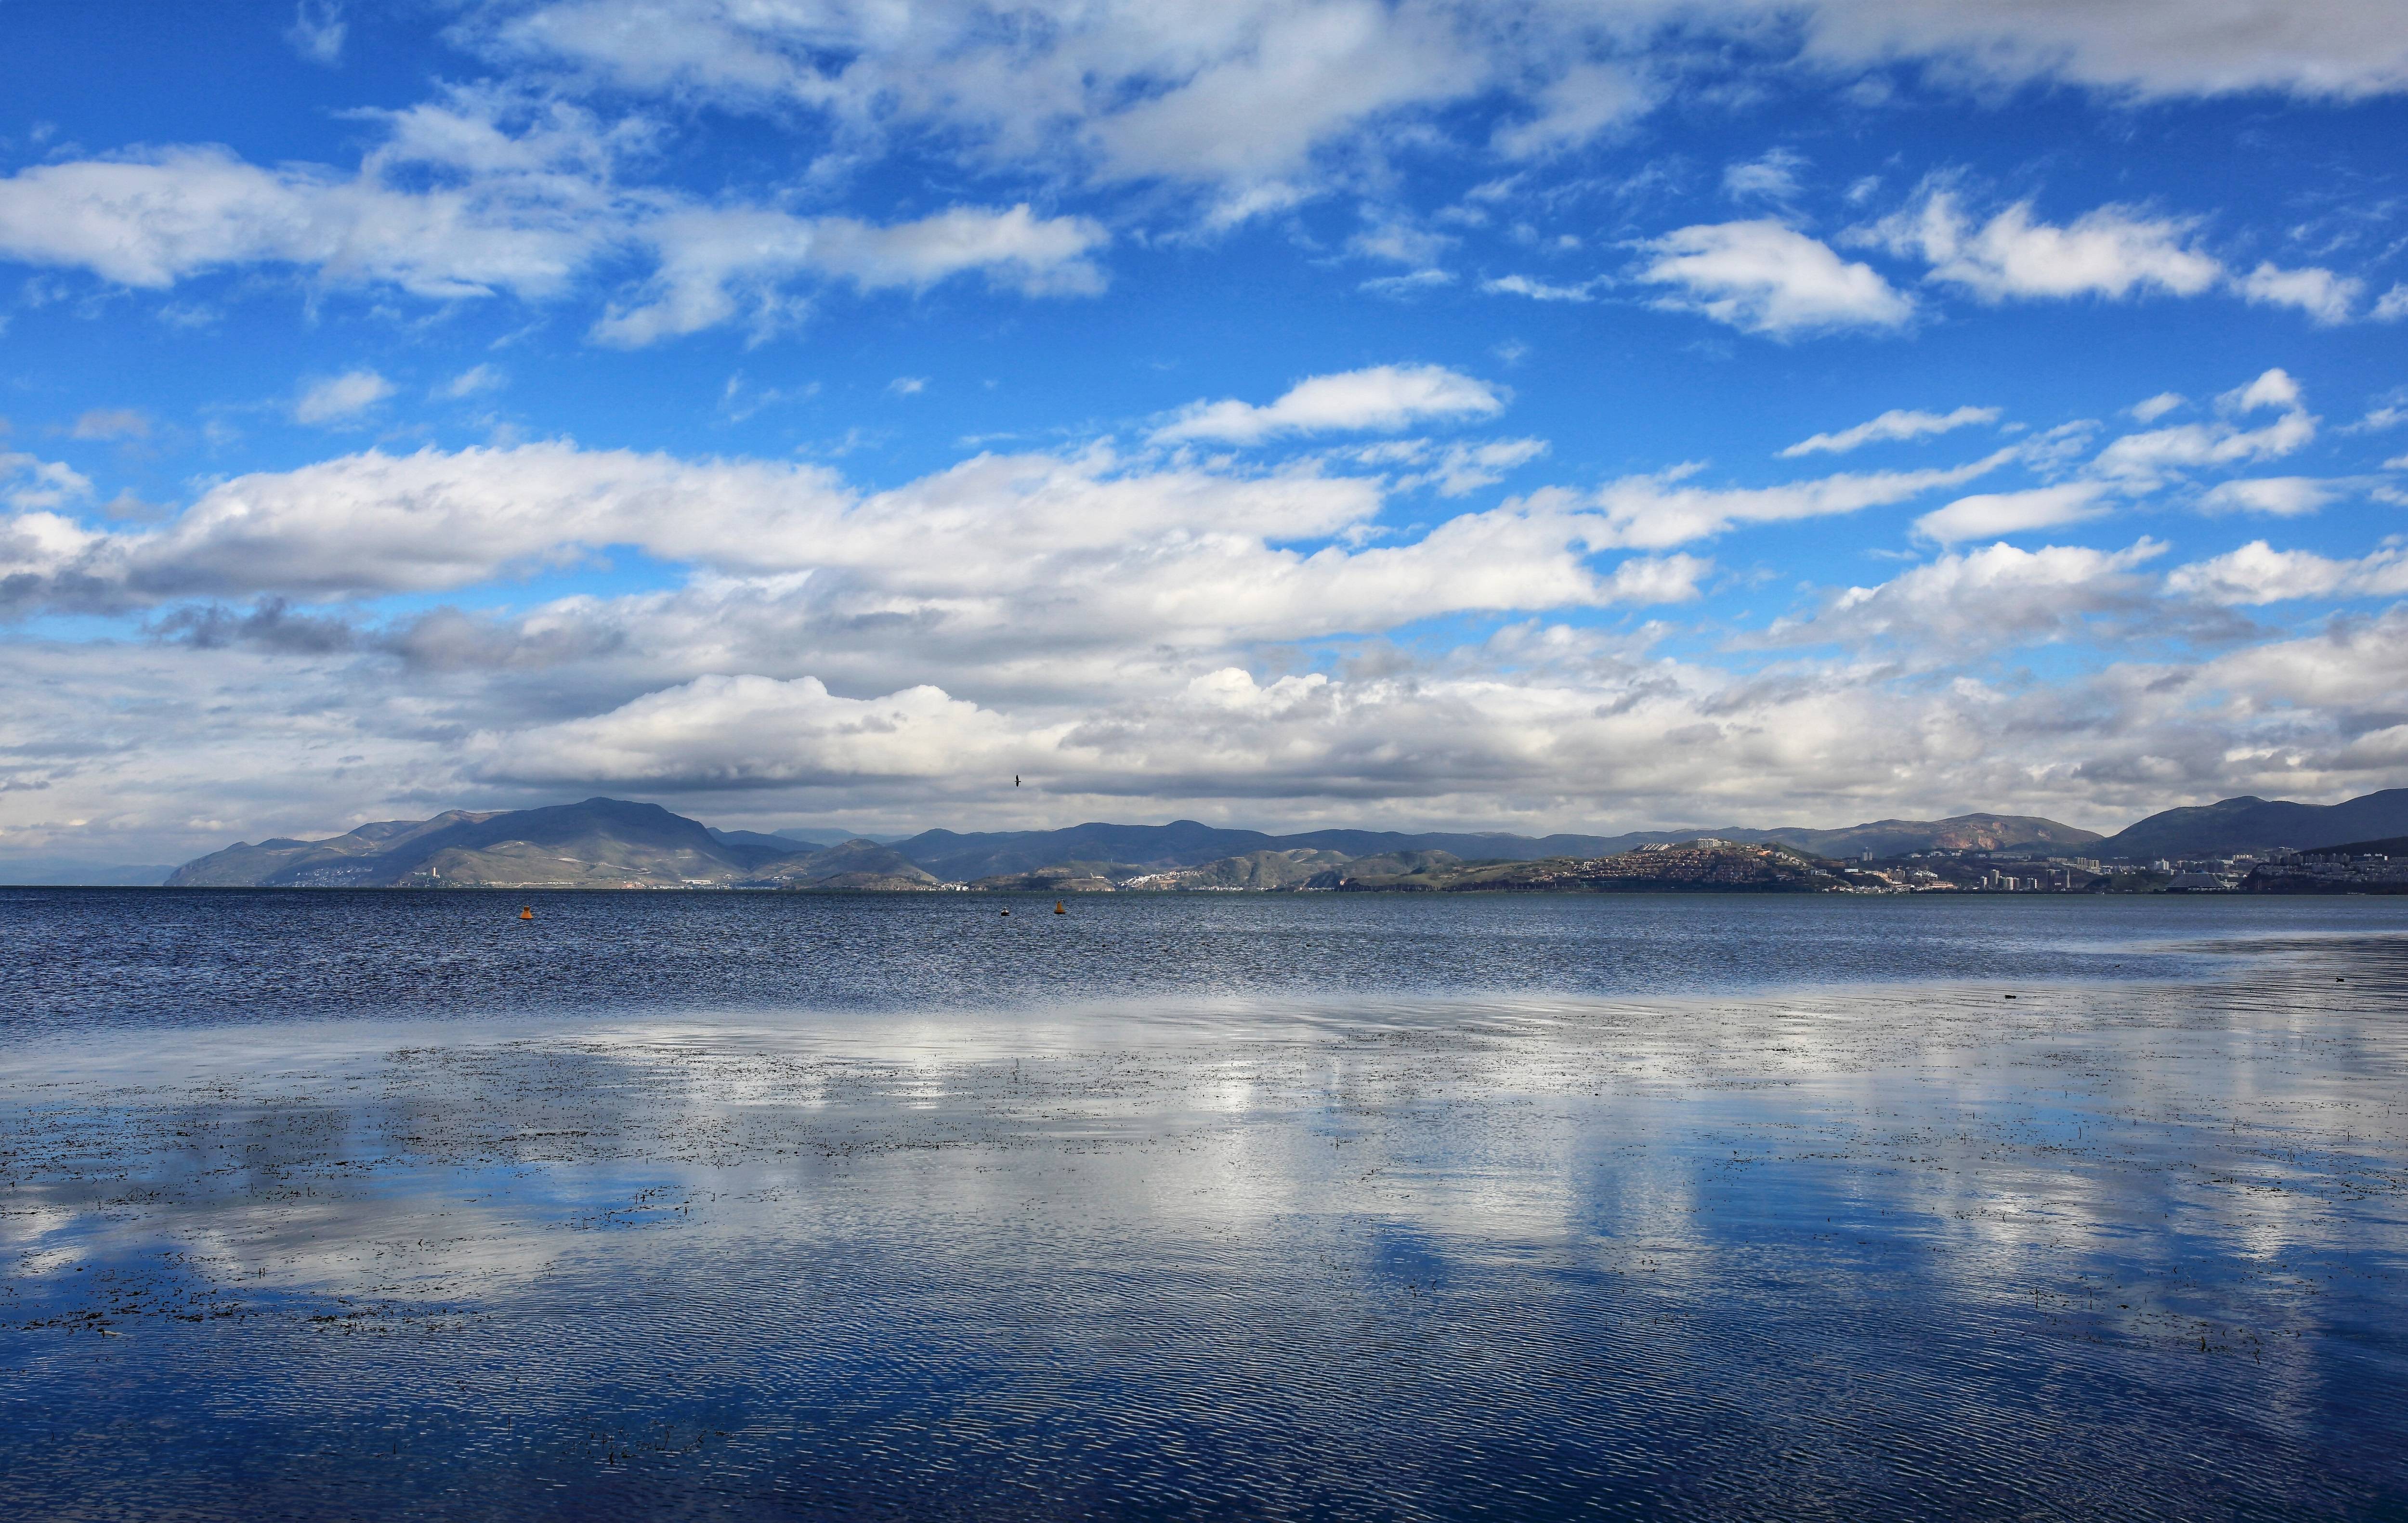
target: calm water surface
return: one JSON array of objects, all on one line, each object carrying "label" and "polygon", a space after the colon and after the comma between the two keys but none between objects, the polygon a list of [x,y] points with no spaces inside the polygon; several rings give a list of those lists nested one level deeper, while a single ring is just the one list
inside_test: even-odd
[{"label": "calm water surface", "polygon": [[2408,1517],[2408,902],[1134,896],[1069,901],[954,897],[0,890],[0,1514],[12,1517]]}]

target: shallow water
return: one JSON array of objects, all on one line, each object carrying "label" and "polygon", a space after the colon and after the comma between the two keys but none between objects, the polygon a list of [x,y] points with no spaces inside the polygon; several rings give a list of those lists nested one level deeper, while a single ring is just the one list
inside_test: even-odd
[{"label": "shallow water", "polygon": [[0,912],[0,1511],[22,1516],[1559,1516],[1569,1511],[1722,1516],[2396,1516],[2407,1510],[2408,905],[2387,901],[1150,898],[1021,901],[710,895],[549,895],[531,927],[487,895],[10,892]]}]

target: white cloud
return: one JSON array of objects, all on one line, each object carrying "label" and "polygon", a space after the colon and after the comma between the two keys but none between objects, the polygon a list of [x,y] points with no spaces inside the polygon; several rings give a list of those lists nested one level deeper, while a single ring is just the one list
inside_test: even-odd
[{"label": "white cloud", "polygon": [[1919,410],[1891,409],[1866,422],[1841,431],[1817,434],[1778,451],[1779,458],[1796,458],[1815,452],[1844,453],[1870,443],[1908,440],[1940,434],[1964,427],[1995,422],[2002,415],[2000,408],[1967,406],[1941,414]]},{"label": "white cloud", "polygon": [[[1064,651],[1171,648],[1379,630],[1448,611],[1595,606],[1682,591],[1684,561],[1599,572],[1591,556],[1615,546],[1598,516],[1550,500],[1447,519],[1408,542],[1354,535],[1383,505],[1377,481],[1293,470],[1261,477],[1128,467],[1100,448],[1071,456],[983,456],[888,491],[859,493],[825,469],[763,463],[701,462],[545,444],[391,457],[374,450],[292,472],[242,477],[214,489],[160,527],[95,532],[41,513],[0,520],[0,584],[18,609],[124,609],[196,597],[356,598],[465,588],[506,575],[574,565],[616,547],[691,568],[691,591],[636,599],[627,617],[655,621],[690,604],[682,643],[724,650],[751,627],[763,652],[811,649],[888,667],[912,651],[952,666],[987,664],[1016,649],[1064,675]],[[1536,451],[1530,441],[1498,441],[1436,460],[1432,474],[1497,472]],[[618,636],[596,624],[596,606],[564,604],[564,648],[605,648]],[[1285,545],[1337,538],[1310,554]]]},{"label": "white cloud", "polygon": [[2252,304],[2287,306],[2307,313],[2318,325],[2330,326],[2348,321],[2365,288],[2362,280],[2336,276],[2332,271],[2316,266],[2286,271],[2263,262],[2247,274],[2235,278],[2236,286]]},{"label": "white cloud", "polygon": [[1942,189],[1926,194],[1919,206],[1884,220],[1867,235],[1897,254],[1920,258],[1933,265],[1926,279],[1960,286],[1985,301],[2096,295],[2119,299],[2148,291],[2192,296],[2218,286],[2225,275],[2221,263],[2190,246],[2195,221],[2150,216],[2127,206],[2103,206],[2061,227],[2034,221],[2030,202],[2016,203],[1976,228],[1962,211],[1955,193]]},{"label": "white cloud", "polygon": [[2271,368],[2244,385],[2219,395],[2216,400],[2219,410],[2234,414],[2243,414],[2266,407],[2292,409],[2300,406],[2303,394],[2295,378],[2280,368]]},{"label": "white cloud", "polygon": [[1967,552],[1945,554],[1874,588],[1850,588],[1813,620],[1779,626],[1776,635],[1796,642],[1881,639],[1914,644],[1920,662],[1948,663],[1969,649],[2066,637],[2091,615],[2131,612],[2145,606],[2151,591],[2135,568],[2164,553],[2163,544],[2144,538],[2118,552],[2054,546],[2028,551],[2003,543]]},{"label": "white cloud", "polygon": [[2270,407],[2281,410],[2278,419],[2258,429],[2244,429],[2236,422],[2222,420],[2184,425],[2122,436],[2103,448],[2089,468],[2096,474],[2137,486],[2150,485],[2186,469],[2238,465],[2276,458],[2299,449],[2315,438],[2318,420],[2303,408],[2297,382],[2278,367],[2262,373],[2256,380],[2218,399],[2220,410],[2237,416]]},{"label": "white cloud", "polygon": [[1432,474],[1440,495],[1452,497],[1464,495],[1499,481],[1512,471],[1548,452],[1546,441],[1533,438],[1511,438],[1473,444],[1451,444],[1439,457]]},{"label": "white cloud", "polygon": [[[89,499],[93,493],[91,479],[63,463],[42,461],[29,454],[0,450],[0,498],[21,512],[54,508],[71,501]],[[50,524],[65,525],[66,520],[51,520],[47,513],[40,515],[44,527],[23,531],[28,534],[39,533],[46,547],[59,543]],[[0,568],[7,564],[0,558]]]},{"label": "white cloud", "polygon": [[2408,316],[2408,282],[2394,285],[2378,299],[2370,315],[2377,320],[2394,321]]},{"label": "white cloud", "polygon": [[2226,480],[2208,491],[2200,501],[2202,509],[2209,512],[2238,511],[2281,517],[2295,517],[2312,514],[2343,494],[2343,484],[2304,477],[2286,477]]},{"label": "white cloud", "polygon": [[2128,206],[2101,206],[2062,226],[2037,221],[2030,202],[2017,202],[1976,227],[1951,190],[1928,190],[1918,204],[1855,235],[1900,256],[1920,258],[1931,265],[1926,280],[1956,285],[1988,302],[2094,296],[2116,301],[2151,293],[2188,296],[2227,290],[2253,304],[2293,307],[2325,327],[2350,321],[2365,291],[2364,281],[2320,267],[2285,269],[2264,261],[2246,273],[2233,271],[2196,243],[2200,220],[2151,214]]},{"label": "white cloud", "polygon": [[1369,292],[1399,299],[1437,287],[1453,284],[1457,278],[1451,272],[1436,268],[1426,268],[1400,275],[1373,278],[1360,282],[1358,289]]},{"label": "white cloud", "polygon": [[882,227],[841,217],[805,219],[765,208],[688,208],[671,212],[648,226],[645,235],[659,251],[659,268],[636,304],[613,306],[593,329],[598,341],[630,348],[725,323],[748,312],[771,324],[787,312],[780,290],[800,274],[848,281],[862,290],[924,288],[965,272],[982,272],[991,284],[1032,296],[1093,294],[1103,288],[1104,274],[1089,256],[1110,240],[1105,229],[1084,217],[1039,218],[1025,204],[1004,210],[958,206],[911,222]]},{"label": "white cloud", "polygon": [[1648,110],[1661,95],[1659,88],[1633,68],[1620,64],[1575,63],[1531,95],[1532,116],[1497,130],[1492,146],[1508,160],[1532,159],[1581,146]]},{"label": "white cloud", "polygon": [[1584,303],[1594,300],[1588,281],[1574,285],[1552,283],[1516,274],[1484,280],[1480,288],[1484,292],[1518,295],[1540,301]]},{"label": "white cloud", "polygon": [[460,400],[501,389],[508,384],[508,377],[493,364],[480,363],[439,384],[429,394],[437,400]]},{"label": "white cloud", "polygon": [[2277,551],[2261,539],[2213,559],[2180,567],[2167,576],[2170,591],[2222,605],[2258,605],[2301,598],[2391,596],[2408,593],[2408,551],[2395,544],[2356,560],[2335,560],[2305,551]]},{"label": "white cloud", "polygon": [[457,35],[509,64],[534,59],[605,88],[768,113],[815,112],[828,135],[869,153],[889,135],[947,142],[977,167],[1032,164],[1090,184],[1152,178],[1209,187],[1219,206],[1283,205],[1340,179],[1345,149],[1428,127],[1438,112],[1491,91],[1512,104],[1490,148],[1507,160],[1537,158],[1590,141],[1671,93],[1682,75],[1646,56],[1668,25],[1711,49],[1733,40],[1758,53],[1796,36],[1809,64],[1846,73],[1914,62],[1942,85],[2066,81],[2122,97],[2272,90],[2329,98],[2390,92],[2408,86],[2408,30],[2380,0],[2311,6],[2237,0],[2207,23],[2183,0],[2042,8],[1999,0],[1816,0],[1781,11],[1778,29],[1756,0],[1621,0],[1608,7],[1541,0],[1503,9],[1451,0],[1231,0],[1212,7],[1095,6],[1066,0],[964,0],[912,8],[906,25],[882,7],[739,3],[736,0],[563,0],[472,13]]},{"label": "white cloud", "polygon": [[2130,416],[2143,424],[2152,423],[2166,414],[2186,405],[2188,400],[2179,393],[2169,391],[2157,394],[2132,406],[2128,411]]},{"label": "white cloud", "polygon": [[1842,514],[1909,501],[1928,491],[1963,483],[2010,462],[2014,452],[2003,449],[1974,463],[1948,469],[1840,475],[1767,488],[1710,489],[1682,485],[1679,474],[1623,478],[1599,490],[1592,499],[1605,522],[1591,539],[1594,545],[1661,549],[1718,534],[1739,524],[1784,521]]},{"label": "white cloud", "polygon": [[332,65],[339,62],[347,33],[340,0],[299,0],[294,23],[284,36],[302,56],[321,64]]},{"label": "white cloud", "polygon": [[1435,266],[1458,240],[1454,236],[1424,229],[1392,215],[1377,215],[1369,225],[1348,239],[1347,250],[1357,255],[1422,269]]},{"label": "white cloud", "polygon": [[1723,171],[1722,183],[1725,193],[1735,201],[1757,200],[1784,205],[1793,200],[1802,192],[1798,174],[1809,163],[1804,156],[1791,149],[1776,148],[1754,160],[1729,164]]},{"label": "white cloud", "polygon": [[475,774],[498,779],[540,784],[599,782],[623,787],[729,788],[824,784],[1033,770],[1051,740],[1017,735],[1007,719],[926,685],[860,701],[835,696],[815,676],[782,680],[749,676],[708,676],[640,697],[597,717],[475,735],[466,747]]},{"label": "white cloud", "polygon": [[370,174],[351,180],[308,167],[257,168],[221,149],[199,147],[33,166],[0,181],[0,255],[27,263],[85,269],[113,283],[156,291],[211,270],[277,263],[306,267],[336,285],[389,285],[425,298],[458,299],[506,291],[530,301],[557,294],[607,235],[590,186],[565,199],[551,178],[522,176],[424,192],[389,189]]},{"label": "white cloud", "polygon": [[2333,5],[2298,6],[2280,0],[2236,0],[2207,16],[2187,0],[2119,0],[2115,3],[2039,7],[2012,0],[1825,0],[1806,9],[1807,56],[1843,64],[1922,59],[1942,76],[2006,82],[2054,79],[2147,97],[2226,94],[2268,89],[2313,98],[2354,98],[2408,89],[2408,24],[2383,0],[2341,0]]},{"label": "white cloud", "polygon": [[1466,420],[1493,417],[1504,408],[1507,393],[1491,384],[1436,364],[1382,366],[1308,377],[1266,406],[1252,406],[1234,399],[1193,404],[1152,434],[1156,442],[1199,440],[1244,445],[1284,434],[1366,430],[1395,431],[1423,420]]},{"label": "white cloud", "polygon": [[261,265],[290,265],[330,286],[394,288],[422,297],[456,301],[505,292],[530,303],[560,299],[608,254],[641,256],[652,266],[637,300],[609,307],[594,330],[604,342],[637,345],[750,316],[774,325],[795,304],[786,287],[800,278],[864,290],[922,289],[966,272],[1027,296],[1092,294],[1106,279],[1092,256],[1111,240],[1101,225],[1082,217],[1039,217],[1028,206],[960,206],[889,226],[841,216],[809,218],[742,204],[702,206],[677,192],[626,190],[615,182],[617,161],[648,129],[639,121],[609,129],[565,107],[538,107],[495,92],[456,91],[443,100],[375,116],[388,135],[351,177],[322,166],[255,167],[219,147],[179,147],[31,167],[0,181],[0,256],[36,264],[83,269],[120,285],[157,291],[213,271]]},{"label": "white cloud", "polygon": [[2099,501],[2108,489],[2104,483],[2082,481],[2013,492],[1975,495],[1960,498],[1917,520],[1914,532],[1924,538],[1944,544],[2057,527],[2099,517],[2108,510]]},{"label": "white cloud", "polygon": [[1548,442],[1535,438],[1506,438],[1477,442],[1450,443],[1442,447],[1428,439],[1393,440],[1335,451],[1329,458],[1373,469],[1404,468],[1393,482],[1398,491],[1432,486],[1441,496],[1456,497],[1496,483],[1511,472],[1548,452]]},{"label": "white cloud", "polygon": [[137,408],[100,408],[88,410],[78,417],[69,431],[70,438],[91,441],[143,439],[150,436],[151,425],[149,417]]},{"label": "white cloud", "polygon": [[294,405],[294,417],[303,424],[321,425],[350,420],[394,393],[394,384],[373,370],[363,368],[305,385]]},{"label": "white cloud", "polygon": [[897,377],[888,383],[887,390],[890,393],[898,396],[911,396],[923,393],[925,390],[927,383],[926,377]]},{"label": "white cloud", "polygon": [[1911,320],[1914,306],[1866,263],[1845,262],[1827,246],[1779,222],[1769,220],[1685,227],[1648,244],[1653,259],[1634,275],[1641,282],[1682,287],[1682,294],[1664,298],[1657,304],[1670,309],[1694,311],[1744,331],[1783,337],[1844,328],[1897,328]]}]

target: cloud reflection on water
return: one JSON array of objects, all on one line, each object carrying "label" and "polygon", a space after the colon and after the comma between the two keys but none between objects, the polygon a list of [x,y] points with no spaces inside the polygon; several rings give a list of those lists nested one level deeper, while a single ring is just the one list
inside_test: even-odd
[{"label": "cloud reflection on water", "polygon": [[[1810,1502],[1950,1511],[1934,1474],[1983,1475],[1998,1506],[2176,1508],[2230,1484],[2172,1466],[2171,1441],[2259,1467],[2253,1496],[2269,1506],[2376,1496],[2402,1422],[2361,1400],[2403,1365],[2397,1312],[2407,1163],[2398,945],[2366,937],[2265,960],[2226,983],[2133,986],[1892,987],[1661,1001],[1523,998],[1119,1003],[996,1014],[647,1019],[436,1031],[360,1023],[183,1051],[93,1044],[37,1085],[21,1063],[7,1092],[8,1380],[38,1410],[83,1426],[140,1406],[72,1383],[89,1351],[44,1317],[97,1303],[80,1286],[109,1274],[108,1357],[128,1371],[174,1367],[197,1290],[132,1292],[140,1275],[205,1283],[261,1379],[354,1416],[408,1391],[482,1484],[523,1500],[558,1482],[595,1512],[646,1510],[560,1436],[604,1409],[721,1435],[644,1473],[825,1505],[893,1502],[897,1467],[938,1465],[973,1512],[1006,1497],[1163,1502],[1172,1474],[1311,1508],[1438,1509],[1480,1499],[1524,1512],[1608,1498],[1767,1514]],[[544,1371],[543,1388],[443,1408],[438,1373],[495,1359]],[[51,1496],[84,1442],[46,1461],[17,1444],[21,1497]],[[875,1453],[835,1440],[832,1413],[865,1400],[885,1414]],[[331,1481],[253,1457],[294,1497],[325,1499]],[[387,1343],[334,1360],[325,1329],[375,1329]],[[259,1443],[342,1443],[298,1416]],[[452,1506],[441,1489],[378,1491],[376,1504]],[[1406,1464],[1397,1424],[1440,1446]],[[1290,1434],[1240,1459],[1240,1433]]]}]

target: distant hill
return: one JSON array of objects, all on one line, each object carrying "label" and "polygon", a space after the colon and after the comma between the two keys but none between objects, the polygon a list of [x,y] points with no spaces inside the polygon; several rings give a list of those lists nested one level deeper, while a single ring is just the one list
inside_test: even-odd
[{"label": "distant hill", "polygon": [[2408,789],[2390,789],[2327,806],[2241,796],[2208,805],[2172,809],[2149,817],[2100,843],[2100,855],[2137,860],[2230,854],[2277,847],[2315,849],[2334,844],[2408,835]]},{"label": "distant hill", "polygon": [[2363,855],[2381,856],[2396,860],[2408,857],[2408,835],[2365,841],[2333,844],[2300,848],[2313,854],[2355,857]]},{"label": "distant hill", "polygon": [[1545,859],[1487,863],[1427,862],[1400,873],[1357,875],[1353,863],[1329,885],[1341,891],[1400,892],[1705,892],[1709,893],[1824,892],[1842,885],[1837,873],[1816,868],[1807,855],[1777,844],[1659,847],[1598,859]]},{"label": "distant hill", "polygon": [[2092,847],[2103,839],[2100,834],[2036,817],[2015,817],[1976,813],[1936,821],[1886,819],[1832,831],[1785,826],[1757,833],[1735,828],[1707,833],[1727,839],[1779,843],[1824,857],[1853,858],[1868,851],[1884,858],[1934,850],[2006,851],[2028,849],[2062,850]]},{"label": "distant hill", "polygon": [[719,833],[655,805],[596,798],[580,804],[507,812],[452,811],[426,820],[380,822],[317,842],[284,839],[238,845],[187,863],[167,878],[168,887],[541,887],[647,888],[702,886],[929,888],[936,880],[889,848],[863,840],[826,847],[753,833]]}]

